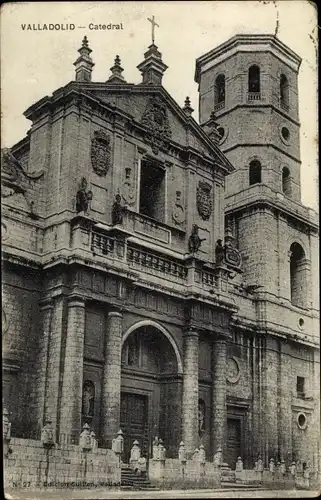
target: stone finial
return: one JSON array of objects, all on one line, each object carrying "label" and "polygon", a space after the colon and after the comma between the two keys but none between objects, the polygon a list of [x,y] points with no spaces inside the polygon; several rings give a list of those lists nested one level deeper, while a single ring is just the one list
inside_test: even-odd
[{"label": "stone finial", "polygon": [[137,67],[142,74],[143,79],[142,82],[143,84],[156,85],[161,85],[163,75],[167,68],[167,65],[163,63],[162,58],[162,54],[158,51],[158,47],[153,43],[148,48],[147,52],[144,55],[144,61],[137,66]]},{"label": "stone finial", "polygon": [[297,475],[296,474],[296,464],[297,463],[293,462],[292,463],[290,466],[289,471],[290,469],[290,474],[293,476]]},{"label": "stone finial", "polygon": [[91,81],[92,70],[94,65],[95,65],[90,55],[92,51],[89,47],[88,39],[85,35],[82,42],[82,45],[78,51],[80,55],[74,63],[75,69],[75,77],[76,81],[81,82],[87,82]]},{"label": "stone finial", "polygon": [[206,454],[205,449],[202,443],[199,448],[199,459],[200,463],[205,463],[206,461]]},{"label": "stone finial", "polygon": [[119,429],[116,436],[112,441],[112,449],[115,453],[120,455],[123,451],[123,444],[124,442],[123,433],[121,429]]},{"label": "stone finial", "polygon": [[221,466],[222,464],[223,457],[222,454],[222,448],[220,447],[218,447],[217,451],[214,455],[213,462],[215,466]]},{"label": "stone finial", "polygon": [[178,453],[178,457],[181,462],[186,462],[185,444],[184,443],[182,440],[179,445]]},{"label": "stone finial", "polygon": [[91,450],[92,448],[92,441],[90,432],[90,428],[88,424],[86,422],[83,427],[83,429],[80,435],[79,444],[80,447],[84,450]]},{"label": "stone finial", "polygon": [[218,130],[219,126],[218,122],[216,121],[216,117],[214,111],[212,111],[210,115],[210,117],[206,122],[201,125],[204,131],[215,144],[218,144],[221,139],[221,135]]},{"label": "stone finial", "polygon": [[54,433],[51,421],[47,420],[41,431],[41,440],[44,447],[50,447],[54,445]]},{"label": "stone finial", "polygon": [[130,462],[137,462],[141,455],[141,452],[138,441],[136,439],[133,443],[133,445],[130,452]]},{"label": "stone finial", "polygon": [[110,69],[111,73],[112,73],[108,80],[106,81],[109,83],[126,83],[122,74],[123,70],[121,66],[121,61],[119,55],[116,55],[114,62],[114,64]]},{"label": "stone finial", "polygon": [[183,110],[187,116],[191,116],[194,110],[191,106],[190,100],[191,99],[187,96],[185,100]]},{"label": "stone finial", "polygon": [[236,466],[235,470],[239,472],[243,471],[243,462],[241,457],[238,457],[236,462]]},{"label": "stone finial", "polygon": [[275,462],[273,458],[271,458],[269,462],[269,471],[274,473],[275,471]]},{"label": "stone finial", "polygon": [[286,473],[286,466],[285,461],[282,457],[280,465],[280,473],[283,475],[287,474]]},{"label": "stone finial", "polygon": [[259,456],[257,462],[257,471],[262,472],[264,468],[263,461],[261,457],[262,456]]},{"label": "stone finial", "polygon": [[90,436],[91,440],[92,450],[93,450],[97,449],[98,445],[98,441],[97,441],[95,432],[93,431],[91,431]]}]

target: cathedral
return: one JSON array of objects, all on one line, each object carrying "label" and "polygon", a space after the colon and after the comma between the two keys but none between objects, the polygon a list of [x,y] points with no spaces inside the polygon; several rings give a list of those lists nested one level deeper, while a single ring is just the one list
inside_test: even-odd
[{"label": "cathedral", "polygon": [[239,456],[249,469],[260,456],[266,468],[270,460],[307,463],[314,470],[319,470],[319,408],[318,224],[316,213],[301,203],[301,187],[300,134],[298,80],[301,58],[273,35],[236,35],[196,60],[195,77],[199,93],[199,118],[195,120],[190,99],[178,104],[161,84],[165,70],[169,71],[154,40],[137,67],[142,76],[137,84],[127,82],[118,54],[104,82],[94,82],[92,51],[85,36],[75,62],[75,79],[30,106],[23,114],[32,124],[25,138],[2,151],[3,371],[3,404],[10,416],[12,437],[39,440],[44,423],[51,422],[55,442],[77,443],[84,424],[94,431],[100,448],[109,448],[120,428],[124,438],[123,463],[128,462],[132,443],[137,440],[145,457],[151,458],[154,438],[162,438],[168,457],[174,457],[182,440],[188,457],[202,444],[209,462],[220,449],[225,462],[233,469]]}]

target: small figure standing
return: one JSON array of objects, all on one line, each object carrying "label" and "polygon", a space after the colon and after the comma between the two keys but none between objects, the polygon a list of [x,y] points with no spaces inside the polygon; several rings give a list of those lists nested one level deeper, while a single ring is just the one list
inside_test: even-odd
[{"label": "small figure standing", "polygon": [[206,240],[206,238],[200,238],[198,233],[199,229],[198,225],[194,224],[193,224],[192,228],[192,232],[189,238],[188,245],[188,246],[190,253],[194,253],[198,252],[202,242]]},{"label": "small figure standing", "polygon": [[220,240],[219,238],[216,243],[215,252],[216,265],[218,265],[222,263],[224,259],[224,249],[221,238]]},{"label": "small figure standing", "polygon": [[113,203],[112,210],[112,224],[114,225],[118,224],[122,224],[123,222],[124,207],[121,203],[121,196],[122,195],[118,194],[115,197],[115,202]]},{"label": "small figure standing", "polygon": [[76,209],[77,213],[82,212],[86,213],[88,211],[89,203],[92,199],[93,195],[91,190],[87,191],[87,182],[85,177],[83,177],[76,195]]}]

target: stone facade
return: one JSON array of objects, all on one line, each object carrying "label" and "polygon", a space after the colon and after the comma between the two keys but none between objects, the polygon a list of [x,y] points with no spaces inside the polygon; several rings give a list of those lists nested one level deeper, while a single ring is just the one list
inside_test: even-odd
[{"label": "stone facade", "polygon": [[[160,84],[165,67],[156,46],[152,45],[139,66],[144,82],[135,86],[118,77],[120,60],[114,62],[118,74],[105,83],[91,82],[92,60],[85,40],[76,65],[76,80],[31,106],[24,114],[33,123],[28,136],[3,154],[2,195],[3,260],[4,402],[10,413],[12,437],[38,440],[45,421],[51,421],[56,446],[76,447],[82,427],[86,423],[97,436],[99,449],[110,448],[120,427],[124,436],[123,461],[128,462],[133,440],[137,440],[144,456],[151,458],[154,437],[162,438],[169,461],[163,470],[176,470],[178,445],[183,441],[188,462],[201,445],[210,461],[219,455],[233,468],[239,455],[249,470],[260,455],[266,468],[270,459],[307,462],[314,471],[319,469],[318,329],[317,264],[317,225],[310,210],[300,204],[300,187],[297,76],[300,58],[273,37],[251,37],[251,52],[241,50],[249,41],[241,35],[197,60],[196,78],[200,86],[200,126],[192,119],[189,101],[181,109]],[[262,65],[260,99],[255,95],[249,104],[246,89],[249,65]],[[288,111],[278,108],[276,89],[280,71],[288,70],[290,104]],[[210,115],[215,103],[214,79],[226,72],[225,107],[215,105],[217,124]],[[249,162],[261,159],[261,181],[248,186]],[[282,192],[282,166],[285,161],[291,171],[291,197]],[[274,130],[283,124],[290,129],[290,151]],[[281,50],[282,68],[277,65],[277,56]],[[224,128],[221,140],[218,136],[219,126]],[[269,50],[260,52],[263,41]],[[266,113],[272,116],[267,127]]]}]

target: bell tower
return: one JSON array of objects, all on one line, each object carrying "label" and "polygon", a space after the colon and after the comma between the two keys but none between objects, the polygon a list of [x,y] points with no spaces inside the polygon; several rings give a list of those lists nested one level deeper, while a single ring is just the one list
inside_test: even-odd
[{"label": "bell tower", "polygon": [[200,124],[204,126],[214,112],[219,137],[219,146],[236,169],[226,178],[225,195],[225,221],[232,229],[239,249],[244,257],[244,281],[251,286],[259,286],[259,294],[291,307],[318,308],[317,283],[312,288],[309,284],[317,265],[317,220],[315,212],[301,204],[300,169],[300,133],[298,89],[298,76],[301,58],[273,35],[237,35],[196,60],[195,80],[199,85]]},{"label": "bell tower", "polygon": [[220,127],[220,147],[237,170],[227,180],[227,196],[243,192],[257,184],[263,184],[275,192],[282,193],[287,197],[300,203],[300,152],[299,139],[300,127],[298,109],[298,72],[302,59],[273,35],[237,35],[213,50],[197,59],[195,79],[199,84],[200,124],[206,122],[213,110]]}]

